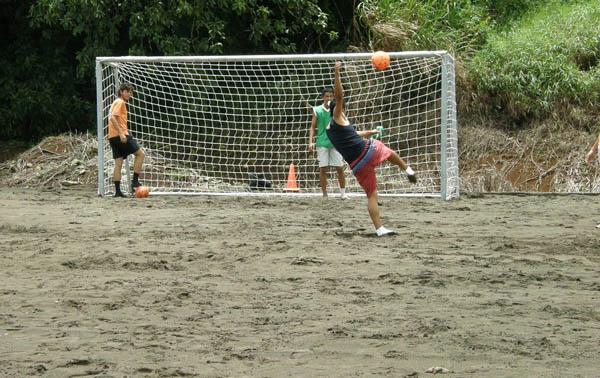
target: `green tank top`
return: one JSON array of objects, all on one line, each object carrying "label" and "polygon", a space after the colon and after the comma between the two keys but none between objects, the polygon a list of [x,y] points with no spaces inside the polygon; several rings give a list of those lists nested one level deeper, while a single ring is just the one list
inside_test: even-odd
[{"label": "green tank top", "polygon": [[323,147],[332,148],[334,147],[327,136],[326,129],[330,122],[330,113],[328,109],[325,109],[323,105],[321,105],[314,108],[314,111],[317,117],[317,132],[316,147]]}]

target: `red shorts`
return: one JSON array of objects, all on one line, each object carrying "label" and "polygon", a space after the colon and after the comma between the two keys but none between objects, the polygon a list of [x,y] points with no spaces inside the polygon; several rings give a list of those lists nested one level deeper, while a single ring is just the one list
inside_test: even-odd
[{"label": "red shorts", "polygon": [[366,193],[367,197],[369,197],[377,190],[377,186],[375,173],[375,169],[378,165],[387,160],[393,151],[386,146],[381,142],[379,140],[373,139],[374,149],[372,156],[359,172],[355,173],[355,176],[357,180]]}]

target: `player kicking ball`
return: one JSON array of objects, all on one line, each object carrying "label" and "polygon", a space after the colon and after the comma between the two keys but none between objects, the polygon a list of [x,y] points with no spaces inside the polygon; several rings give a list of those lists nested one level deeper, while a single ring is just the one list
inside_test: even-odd
[{"label": "player kicking ball", "polygon": [[380,219],[375,168],[386,160],[400,167],[406,173],[410,183],[416,183],[417,179],[414,171],[400,158],[398,154],[390,149],[381,142],[370,137],[380,131],[376,130],[367,130],[357,132],[347,118],[345,110],[342,84],[340,78],[341,62],[336,62],[334,69],[334,98],[330,104],[331,119],[330,124],[327,128],[327,136],[336,149],[343,157],[350,167],[357,180],[366,193],[368,200],[368,212],[375,227],[377,236],[396,234],[383,226]]}]

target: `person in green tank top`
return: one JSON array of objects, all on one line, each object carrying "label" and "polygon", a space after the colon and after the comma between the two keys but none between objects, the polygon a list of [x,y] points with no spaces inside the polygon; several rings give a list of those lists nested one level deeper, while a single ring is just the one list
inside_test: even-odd
[{"label": "person in green tank top", "polygon": [[329,167],[334,167],[337,171],[340,190],[340,199],[347,199],[348,197],[345,191],[345,179],[343,165],[343,158],[331,143],[327,135],[326,130],[330,121],[329,103],[333,98],[333,88],[324,88],[322,91],[322,105],[312,108],[313,114],[309,136],[309,151],[312,152],[315,148],[314,138],[316,133],[316,146],[317,156],[319,163],[319,174],[320,184],[324,198],[328,198],[327,187],[327,178]]}]

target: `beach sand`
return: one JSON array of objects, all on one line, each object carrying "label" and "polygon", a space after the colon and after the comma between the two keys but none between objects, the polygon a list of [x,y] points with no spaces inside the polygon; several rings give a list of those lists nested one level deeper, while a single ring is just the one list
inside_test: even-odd
[{"label": "beach sand", "polygon": [[432,366],[447,369],[444,377],[600,377],[600,229],[600,197],[591,195],[465,195],[448,203],[432,198],[382,198],[381,214],[385,226],[399,232],[397,236],[376,239],[363,197],[346,200],[304,197],[280,198],[199,196],[118,199],[97,197],[93,189],[47,190],[0,187],[0,377],[8,377],[408,377],[429,377]]}]

